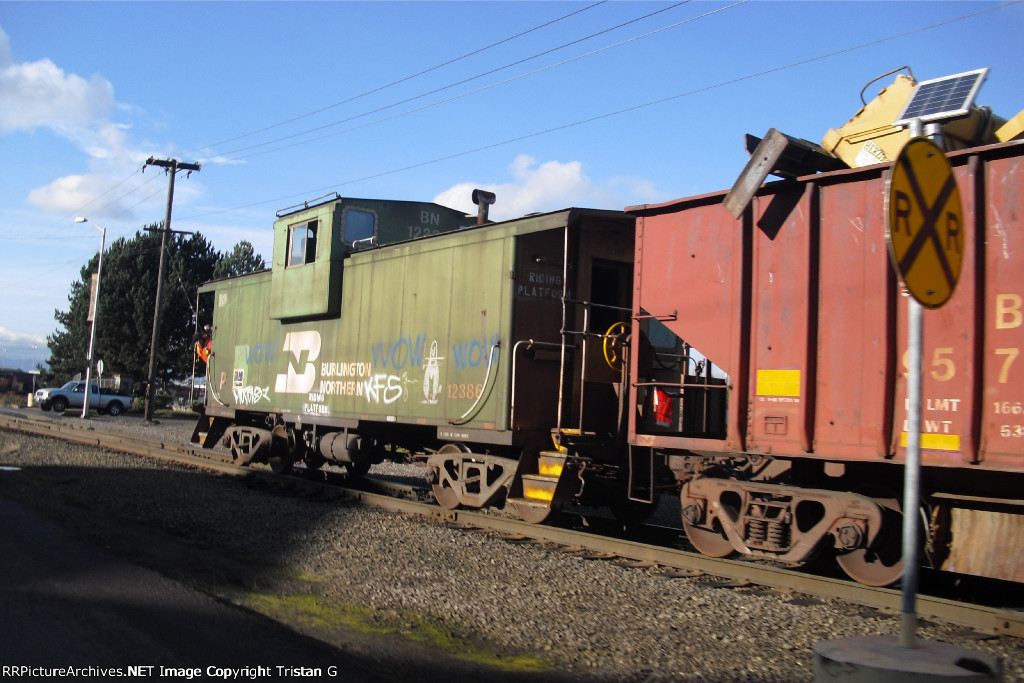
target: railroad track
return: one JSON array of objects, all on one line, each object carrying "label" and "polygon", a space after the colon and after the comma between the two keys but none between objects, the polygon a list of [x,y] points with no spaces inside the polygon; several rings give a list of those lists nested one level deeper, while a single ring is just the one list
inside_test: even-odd
[{"label": "railroad track", "polygon": [[[227,454],[105,429],[46,419],[0,414],[0,428],[113,450],[248,479],[262,480],[266,485],[301,491],[313,496],[326,497],[425,517],[466,528],[504,534],[509,540],[555,544],[593,557],[626,561],[671,575],[720,577],[738,586],[750,585],[792,591],[823,598],[838,598],[857,605],[899,613],[903,594],[897,589],[869,587],[846,580],[747,562],[713,558],[662,545],[625,540],[576,529],[530,524],[511,517],[464,510],[449,511],[423,499],[423,492],[413,487],[369,479],[356,488],[323,471],[315,477],[296,475],[282,477],[260,467],[237,467]],[[1024,611],[974,604],[920,593],[916,600],[918,617],[957,624],[986,633],[1024,637]]]}]

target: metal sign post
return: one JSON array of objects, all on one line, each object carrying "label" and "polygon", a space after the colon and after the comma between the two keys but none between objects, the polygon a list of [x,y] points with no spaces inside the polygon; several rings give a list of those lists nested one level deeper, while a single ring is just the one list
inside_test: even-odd
[{"label": "metal sign post", "polygon": [[888,221],[887,237],[891,259],[909,293],[908,310],[907,438],[904,483],[903,550],[903,575],[900,646],[911,649],[915,644],[919,538],[917,512],[919,495],[922,388],[923,307],[934,309],[942,306],[951,296],[959,278],[963,255],[963,217],[958,188],[945,154],[930,138],[920,137],[921,125],[917,120],[911,124],[911,138],[894,163],[888,186],[886,213]]},{"label": "metal sign post", "polygon": [[915,640],[921,521],[919,513],[923,390],[922,361],[924,308],[937,309],[952,297],[960,274],[966,235],[958,188],[943,149],[921,133],[925,122],[929,127],[927,134],[939,137],[941,120],[959,117],[971,111],[972,101],[988,70],[983,69],[919,83],[894,125],[908,127],[911,137],[892,166],[886,188],[887,239],[890,258],[908,292],[907,422],[904,437],[905,456],[903,513],[901,634],[898,639],[890,636],[847,638],[815,645],[815,681],[834,681],[838,672],[851,673],[850,680],[974,680],[997,680],[998,665],[994,658],[967,672],[964,661],[979,661],[983,655],[945,643]]},{"label": "metal sign post", "polygon": [[914,648],[916,633],[916,595],[918,587],[918,546],[917,501],[919,497],[921,417],[922,413],[922,374],[923,308],[913,297],[908,297],[908,343],[909,349],[907,391],[907,434],[906,457],[904,468],[904,505],[902,547],[903,566],[902,587],[900,646],[907,648]]}]

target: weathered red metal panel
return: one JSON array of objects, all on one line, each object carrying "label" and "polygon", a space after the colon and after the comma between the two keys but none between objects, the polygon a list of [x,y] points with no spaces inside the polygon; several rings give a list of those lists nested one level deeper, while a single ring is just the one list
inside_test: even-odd
[{"label": "weathered red metal panel", "polygon": [[749,379],[752,397],[748,446],[750,450],[767,453],[799,455],[810,451],[809,411],[813,408],[813,384],[815,373],[814,339],[817,325],[816,290],[817,255],[813,253],[817,244],[813,185],[785,184],[778,192],[756,198],[753,203],[752,316],[751,364]]},{"label": "weathered red metal panel", "polygon": [[720,201],[710,204],[691,204],[684,211],[664,213],[647,219],[642,225],[640,275],[642,305],[649,314],[666,319],[666,325],[678,334],[677,327],[684,327],[691,345],[716,350],[711,360],[730,373],[736,371],[739,359],[740,313],[738,305],[742,297],[742,261],[743,255],[742,226],[722,208]]},{"label": "weathered red metal panel", "polygon": [[[906,440],[906,303],[889,260],[885,222],[886,168],[878,167],[822,174],[764,186],[738,221],[722,207],[723,193],[629,210],[638,216],[636,314],[676,315],[669,328],[730,374],[728,436],[724,439],[630,432],[636,444],[714,451],[739,450],[852,461],[903,460]],[[963,264],[959,284],[947,305],[924,314],[922,456],[924,465],[989,467],[1024,472],[1024,280],[1023,144],[1009,143],[949,155],[960,190],[964,216]]]},{"label": "weathered red metal panel", "polygon": [[[710,360],[731,375],[741,373],[745,367],[744,346],[745,331],[742,311],[744,272],[744,228],[721,205],[723,193],[686,201],[682,205],[670,204],[648,208],[652,215],[637,220],[635,279],[635,301],[641,310],[636,312],[658,317],[676,334],[707,355]],[[745,410],[740,401],[732,401],[729,406],[728,435],[725,442],[717,441],[708,447],[724,450],[743,448],[742,424],[745,420]]]},{"label": "weathered red metal panel", "polygon": [[[976,367],[978,360],[978,332],[975,322],[979,302],[978,277],[976,240],[966,238],[963,242],[963,260],[959,281],[950,299],[940,309],[923,311],[921,438],[921,463],[927,465],[961,465],[976,461],[976,436],[973,420],[976,404]],[[901,296],[898,307],[898,347],[901,351],[894,418],[894,443],[897,460],[904,460],[907,440],[907,383],[906,362],[908,345],[907,338],[907,296]],[[962,202],[965,235],[975,236],[980,234],[974,218],[977,202],[972,165],[953,168]]]},{"label": "weathered red metal panel", "polygon": [[890,332],[895,322],[896,276],[889,262],[885,233],[884,202],[884,178],[877,173],[861,177],[860,182],[835,182],[819,185],[820,247],[821,260],[818,288],[819,316],[814,451],[839,458],[882,458],[890,452],[893,374],[895,342]]},{"label": "weathered red metal panel", "polygon": [[986,200],[982,213],[984,219],[986,288],[982,320],[985,339],[983,354],[982,394],[979,412],[981,458],[987,465],[1007,469],[1024,470],[1024,333],[1024,155],[1018,146],[1015,154],[988,161],[983,178]]}]

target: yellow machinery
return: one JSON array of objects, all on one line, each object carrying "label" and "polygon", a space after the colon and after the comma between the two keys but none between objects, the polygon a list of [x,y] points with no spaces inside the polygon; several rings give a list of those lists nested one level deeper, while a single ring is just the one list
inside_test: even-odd
[{"label": "yellow machinery", "polygon": [[[910,75],[898,74],[895,80],[872,100],[865,104],[842,128],[829,130],[822,140],[822,147],[831,154],[841,159],[852,168],[893,161],[911,135],[906,127],[893,125],[912,94],[917,81]],[[974,106],[967,116],[945,122],[942,129],[946,152],[1020,138],[1024,125],[1024,111],[1010,122],[993,114],[988,108]]]},{"label": "yellow machinery", "polygon": [[[893,162],[910,137],[909,127],[897,122],[919,84],[906,66],[873,79],[861,91],[862,108],[841,128],[828,130],[820,146],[812,142],[787,135],[773,128],[762,138],[746,135],[746,146],[751,158],[723,202],[724,207],[738,219],[768,175],[790,178],[849,167],[853,168]],[[993,114],[988,107],[979,107],[972,104],[963,115],[941,121],[942,140],[947,152],[1024,138],[1024,110],[1009,121]],[[865,102],[864,93],[872,84],[892,74],[897,74],[896,79],[869,102]],[[969,76],[979,72],[983,81],[985,69],[960,75]],[[923,87],[933,82],[924,80]]]}]

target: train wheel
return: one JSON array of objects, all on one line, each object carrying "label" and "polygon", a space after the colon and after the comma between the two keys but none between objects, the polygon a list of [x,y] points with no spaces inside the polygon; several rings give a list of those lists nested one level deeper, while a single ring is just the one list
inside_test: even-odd
[{"label": "train wheel", "polygon": [[871,586],[889,586],[900,580],[903,571],[902,552],[902,508],[898,499],[894,497],[877,497],[873,499],[883,508],[883,526],[872,547],[860,549],[836,556],[839,565],[849,577],[860,583]]},{"label": "train wheel", "polygon": [[286,454],[272,453],[268,458],[268,463],[272,471],[277,474],[286,474],[291,470],[292,464],[291,458]]},{"label": "train wheel", "polygon": [[267,457],[267,462],[273,472],[277,474],[286,474],[291,470],[294,458],[294,450],[289,441],[288,435],[283,426],[278,426],[273,431],[273,437],[271,441],[269,453]]},{"label": "train wheel", "polygon": [[283,454],[276,452],[276,448],[268,457],[268,463],[272,471],[277,474],[286,474],[291,470],[292,462],[290,456],[286,453]]},{"label": "train wheel", "polygon": [[[460,507],[461,502],[458,494],[452,486],[452,482],[458,482],[460,475],[459,459],[454,458],[444,460],[445,477],[438,476],[438,483],[432,484],[432,490],[435,498],[440,506],[449,510],[454,510]],[[450,443],[444,445],[438,450],[438,454],[450,454],[458,456],[472,452],[466,445],[458,443]]]},{"label": "train wheel", "polygon": [[734,548],[722,530],[707,530],[691,524],[684,519],[683,524],[688,541],[702,554],[716,558],[723,558],[733,554]]},{"label": "train wheel", "polygon": [[448,510],[455,510],[461,505],[457,493],[449,486],[440,484],[432,486],[434,496],[440,506]]},{"label": "train wheel", "polygon": [[306,468],[312,470],[320,469],[326,462],[325,458],[319,453],[312,450],[306,450],[303,456],[302,461]]},{"label": "train wheel", "polygon": [[[697,501],[689,499],[690,481],[681,489],[680,496],[682,511],[682,522],[687,538],[697,551],[710,557],[723,558],[733,554],[735,550],[725,533],[720,522],[716,519],[711,520],[710,529],[697,525],[701,523],[706,524],[705,504],[701,505]],[[716,471],[706,475],[721,478],[721,473]]]},{"label": "train wheel", "polygon": [[345,463],[345,468],[349,479],[357,479],[361,478],[367,474],[372,464],[367,460],[355,463]]}]

